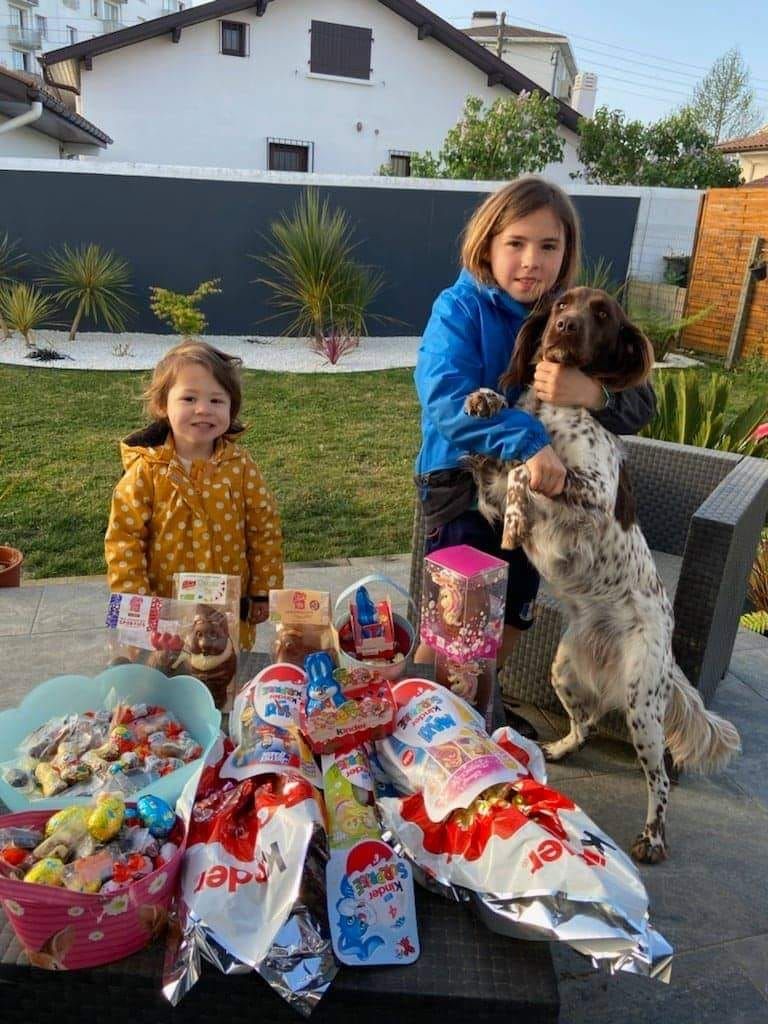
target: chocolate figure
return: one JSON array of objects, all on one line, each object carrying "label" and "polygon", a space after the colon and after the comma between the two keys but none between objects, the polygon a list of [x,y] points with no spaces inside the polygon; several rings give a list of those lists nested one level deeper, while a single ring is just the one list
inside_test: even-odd
[{"label": "chocolate figure", "polygon": [[237,665],[237,656],[231,640],[227,618],[222,610],[203,604],[196,606],[193,622],[184,637],[184,648],[178,652],[163,650],[154,652],[148,663],[169,676],[188,674],[200,679],[210,690],[217,708],[223,707],[226,701],[227,686],[235,676]]}]

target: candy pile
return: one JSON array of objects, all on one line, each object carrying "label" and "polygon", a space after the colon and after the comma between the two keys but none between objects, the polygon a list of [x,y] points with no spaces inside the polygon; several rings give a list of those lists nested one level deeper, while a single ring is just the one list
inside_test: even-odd
[{"label": "candy pile", "polygon": [[15,827],[0,828],[0,876],[35,884],[64,887],[79,893],[108,893],[116,891],[149,874],[169,861],[177,851],[183,832],[173,810],[163,800],[151,795],[141,796],[134,807],[127,807],[119,795],[103,794],[93,806],[72,805],[53,814],[46,822],[42,833],[36,829]]},{"label": "candy pile", "polygon": [[128,794],[142,788],[200,756],[203,750],[172,714],[160,706],[141,704],[119,704],[112,710],[89,711],[51,719],[30,733],[19,745],[20,757],[3,767],[3,776],[9,785],[25,791],[30,799],[49,798],[66,791],[68,796],[90,795],[104,791],[118,791]]}]

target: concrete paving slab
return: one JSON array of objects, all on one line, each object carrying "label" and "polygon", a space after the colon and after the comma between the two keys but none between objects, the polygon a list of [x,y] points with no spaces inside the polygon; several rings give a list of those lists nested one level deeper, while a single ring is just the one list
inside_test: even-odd
[{"label": "concrete paving slab", "polygon": [[109,595],[109,590],[106,581],[84,581],[62,586],[44,586],[38,612],[31,634],[46,634],[96,628],[104,625]]},{"label": "concrete paving slab", "polygon": [[35,621],[42,596],[42,588],[0,588],[0,638],[8,636],[21,636],[29,634]]}]

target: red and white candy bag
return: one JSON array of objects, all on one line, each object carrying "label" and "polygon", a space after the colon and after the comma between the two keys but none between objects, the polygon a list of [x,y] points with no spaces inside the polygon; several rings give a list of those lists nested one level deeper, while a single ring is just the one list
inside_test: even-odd
[{"label": "red and white candy bag", "polygon": [[315,788],[297,773],[260,773],[239,781],[224,778],[221,771],[235,745],[222,737],[214,747],[200,776],[188,783],[177,808],[188,823],[188,845],[181,873],[179,908],[179,928],[166,953],[164,992],[174,1006],[198,978],[200,953],[227,974],[254,968],[300,1012],[309,1014],[336,973],[330,942],[322,879],[325,854],[324,814]]}]

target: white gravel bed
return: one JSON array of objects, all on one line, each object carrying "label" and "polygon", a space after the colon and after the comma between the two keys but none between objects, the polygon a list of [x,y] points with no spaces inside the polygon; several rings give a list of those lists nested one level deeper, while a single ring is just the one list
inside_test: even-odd
[{"label": "white gravel bed", "polygon": [[[334,373],[359,372],[415,366],[420,337],[363,337],[358,348],[343,356],[336,365],[329,365],[323,357],[311,351],[305,339],[257,336],[227,336],[205,335],[203,340],[243,359],[245,368],[281,372],[310,373]],[[144,370],[153,368],[164,353],[178,341],[173,335],[92,332],[79,334],[72,343],[64,331],[41,330],[34,333],[34,345],[39,348],[51,348],[67,358],[48,362],[28,358],[29,349],[22,337],[16,336],[0,342],[0,363],[70,370]]]}]

